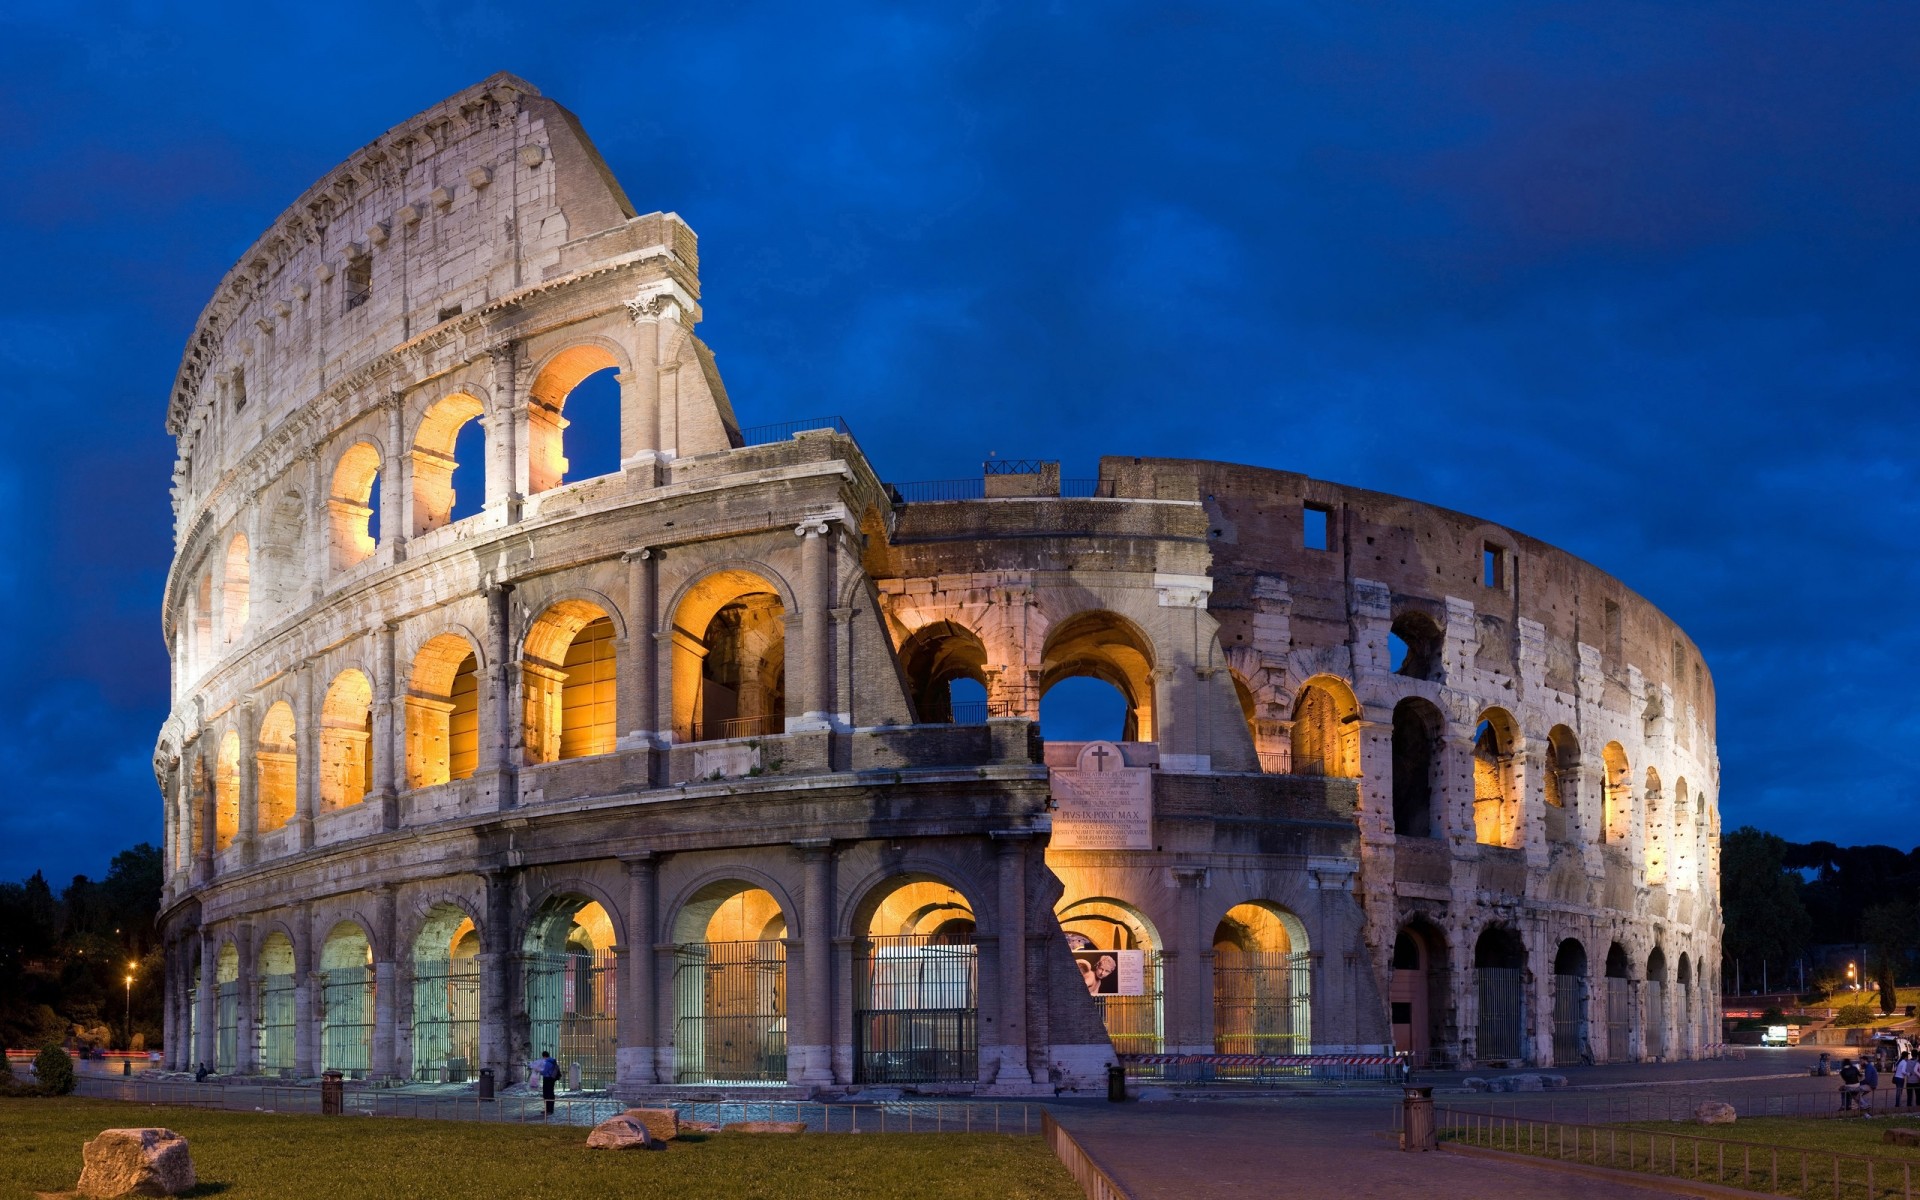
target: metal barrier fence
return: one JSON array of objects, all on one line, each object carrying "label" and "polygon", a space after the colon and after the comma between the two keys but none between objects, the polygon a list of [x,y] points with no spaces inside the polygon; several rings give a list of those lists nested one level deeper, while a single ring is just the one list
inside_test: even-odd
[{"label": "metal barrier fence", "polygon": [[1914,1168],[1912,1162],[1699,1136],[1691,1134],[1547,1121],[1507,1115],[1438,1109],[1435,1116],[1442,1141],[1738,1188],[1812,1200],[1914,1200]]},{"label": "metal barrier fence", "polygon": [[740,430],[743,447],[770,444],[788,441],[801,432],[821,430],[830,430],[852,438],[853,434],[847,423],[839,416],[822,416],[749,427]]},{"label": "metal barrier fence", "polygon": [[1408,1079],[1407,1058],[1399,1055],[1354,1055],[1118,1054],[1117,1059],[1131,1079],[1177,1084],[1265,1084],[1325,1082],[1375,1082],[1398,1084]]},{"label": "metal barrier fence", "polygon": [[[717,1125],[743,1121],[803,1121],[812,1132],[863,1133],[953,1132],[1039,1134],[1043,1112],[1037,1105],[975,1101],[906,1101],[859,1104],[774,1100],[678,1101],[647,1100],[643,1106],[676,1109],[682,1120]],[[635,1105],[606,1096],[555,1099],[555,1113],[548,1118],[539,1095],[506,1094],[484,1101],[473,1094],[433,1095],[398,1090],[349,1088],[344,1094],[344,1113],[349,1116],[564,1125],[590,1127],[625,1112]],[[84,1078],[77,1092],[90,1098],[219,1110],[319,1114],[321,1092],[315,1087]]]},{"label": "metal barrier fence", "polygon": [[1049,1112],[1041,1115],[1041,1134],[1056,1157],[1065,1167],[1088,1200],[1131,1200],[1129,1194],[1102,1168],[1088,1155],[1075,1138],[1056,1121]]},{"label": "metal barrier fence", "polygon": [[[1775,1117],[1828,1117],[1841,1108],[1837,1086],[1793,1092],[1769,1092],[1756,1094],[1734,1083],[1705,1090],[1688,1089],[1659,1094],[1608,1091],[1575,1093],[1543,1092],[1475,1096],[1465,1102],[1474,1110],[1488,1115],[1590,1125],[1689,1121],[1701,1102],[1714,1101],[1731,1103],[1742,1118]],[[1874,1104],[1873,1112],[1898,1114],[1907,1110]],[[1393,1128],[1398,1131],[1399,1109],[1394,1107]]]}]

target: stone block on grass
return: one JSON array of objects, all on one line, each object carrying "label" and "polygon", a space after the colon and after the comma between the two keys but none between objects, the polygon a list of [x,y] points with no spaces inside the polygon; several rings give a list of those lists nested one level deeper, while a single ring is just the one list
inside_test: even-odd
[{"label": "stone block on grass", "polygon": [[1882,1143],[1894,1145],[1920,1147],[1920,1129],[1900,1128],[1888,1128],[1882,1132]]},{"label": "stone block on grass", "polygon": [[642,1123],[652,1138],[661,1141],[671,1140],[678,1136],[681,1126],[677,1111],[671,1108],[629,1108],[624,1115]]},{"label": "stone block on grass", "polygon": [[1694,1111],[1694,1119],[1696,1123],[1704,1125],[1724,1125],[1736,1123],[1737,1113],[1733,1105],[1726,1102],[1708,1100],[1698,1105]]},{"label": "stone block on grass", "polygon": [[805,1122],[789,1121],[743,1121],[729,1123],[723,1126],[724,1133],[780,1134],[799,1134],[808,1131]]},{"label": "stone block on grass", "polygon": [[650,1134],[646,1125],[629,1114],[621,1114],[597,1125],[590,1134],[586,1143],[589,1148],[623,1150],[652,1148],[660,1144]]},{"label": "stone block on grass", "polygon": [[186,1138],[165,1128],[109,1128],[83,1146],[83,1171],[76,1189],[81,1196],[96,1198],[173,1196],[192,1189],[197,1183]]}]

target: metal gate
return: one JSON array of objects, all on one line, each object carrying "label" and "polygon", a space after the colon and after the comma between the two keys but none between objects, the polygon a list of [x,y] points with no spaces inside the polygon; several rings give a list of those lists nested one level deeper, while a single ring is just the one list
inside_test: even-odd
[{"label": "metal gate", "polygon": [[198,1037],[201,1022],[198,1001],[198,987],[189,987],[187,993],[187,1012],[188,1050],[183,1067],[188,1070],[194,1069],[199,1063],[200,1045]]},{"label": "metal gate", "polygon": [[295,1066],[295,1019],[294,976],[287,974],[263,975],[260,989],[259,1060],[261,1071],[271,1074],[293,1070]]},{"label": "metal gate", "polygon": [[322,971],[322,1070],[340,1070],[355,1078],[362,1078],[370,1071],[371,1049],[375,1000],[372,967],[346,967]]},{"label": "metal gate", "polygon": [[1144,974],[1145,994],[1137,996],[1108,995],[1104,997],[1105,1025],[1116,1054],[1150,1054],[1163,1052],[1164,1046],[1163,979],[1163,961],[1161,951],[1150,951],[1145,954]]},{"label": "metal gate", "polygon": [[437,1081],[441,1070],[447,1070],[447,1082],[464,1082],[478,1060],[479,971],[476,961],[470,958],[447,963],[434,963],[416,968],[413,983],[413,1063],[415,1078],[427,1082]]},{"label": "metal gate", "polygon": [[675,1080],[682,1083],[718,1081],[785,1081],[787,1073],[787,1008],[784,942],[777,939],[681,944],[676,949],[675,988]]},{"label": "metal gate", "polygon": [[1497,1060],[1518,1061],[1523,1058],[1522,1043],[1524,972],[1522,968],[1476,968],[1479,1005],[1477,1057],[1481,1063]]},{"label": "metal gate", "polygon": [[1666,1021],[1664,980],[1649,980],[1646,985],[1646,1015],[1645,1048],[1647,1056],[1651,1058],[1664,1058],[1666,1054]]},{"label": "metal gate", "polygon": [[1561,1066],[1578,1064],[1583,1056],[1583,1031],[1585,1012],[1584,977],[1577,975],[1554,975],[1553,1052],[1555,1064]]},{"label": "metal gate", "polygon": [[1606,983],[1608,1042],[1608,1060],[1615,1062],[1630,1061],[1631,996],[1630,981],[1619,977],[1608,977]]},{"label": "metal gate", "polygon": [[240,985],[237,980],[216,984],[216,1037],[214,1069],[221,1073],[236,1073],[238,1066],[238,1025]]},{"label": "metal gate", "polygon": [[618,973],[614,956],[608,952],[592,957],[578,953],[534,954],[524,956],[527,1004],[534,1057],[551,1050],[566,1070],[574,1063],[580,1064],[583,1088],[605,1088],[616,1079]]},{"label": "metal gate", "polygon": [[958,944],[923,935],[870,937],[858,946],[855,958],[854,1003],[855,1081],[860,1083],[971,1082],[978,1077],[977,949],[972,943]]},{"label": "metal gate", "polygon": [[1282,1055],[1311,1053],[1309,953],[1244,952],[1231,955],[1217,954],[1214,960],[1214,1040],[1216,1053]]}]

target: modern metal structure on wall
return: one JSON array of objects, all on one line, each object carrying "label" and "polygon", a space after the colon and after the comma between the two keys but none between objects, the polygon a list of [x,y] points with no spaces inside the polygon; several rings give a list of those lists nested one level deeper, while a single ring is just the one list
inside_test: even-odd
[{"label": "modern metal structure on wall", "polygon": [[[1684,633],[1616,580],[1550,546],[1461,514],[1270,469],[1110,456],[1091,480],[1061,479],[1057,463],[993,463],[974,482],[889,486],[836,419],[743,430],[702,339],[697,240],[676,214],[636,212],[572,116],[521,80],[497,75],[392,129],[309,188],[223,279],[191,337],[171,402],[178,546],[163,609],[176,687],[154,760],[167,819],[168,1059],[245,1073],[515,1079],[545,1050],[623,1095],[684,1086],[897,1087],[1018,1094],[1092,1085],[1116,1053],[1408,1053],[1462,1064],[1698,1055],[1712,1037],[1718,978],[1716,765],[1710,677]],[[1036,719],[1047,691],[1076,677],[1107,684],[1124,714],[1105,743],[1049,741]],[[579,479],[567,430],[590,402],[617,407],[619,463]]]}]

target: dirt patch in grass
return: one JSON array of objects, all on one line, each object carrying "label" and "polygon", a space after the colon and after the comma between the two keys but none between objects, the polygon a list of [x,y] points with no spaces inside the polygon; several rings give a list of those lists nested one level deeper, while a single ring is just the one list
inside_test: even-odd
[{"label": "dirt patch in grass", "polygon": [[674,1143],[664,1152],[586,1150],[586,1129],[394,1119],[224,1112],[68,1098],[57,1100],[0,1100],[0,1199],[13,1200],[72,1188],[80,1173],[82,1142],[108,1127],[165,1126],[188,1137],[201,1186],[193,1194],[235,1200],[336,1196],[367,1200],[452,1200],[528,1196],[547,1200],[615,1196],[642,1200],[719,1196],[744,1200],[911,1198],[966,1200],[984,1195],[1019,1200],[1075,1200],[1079,1193],[1039,1137],[978,1134],[812,1134],[784,1137],[735,1134]]}]

